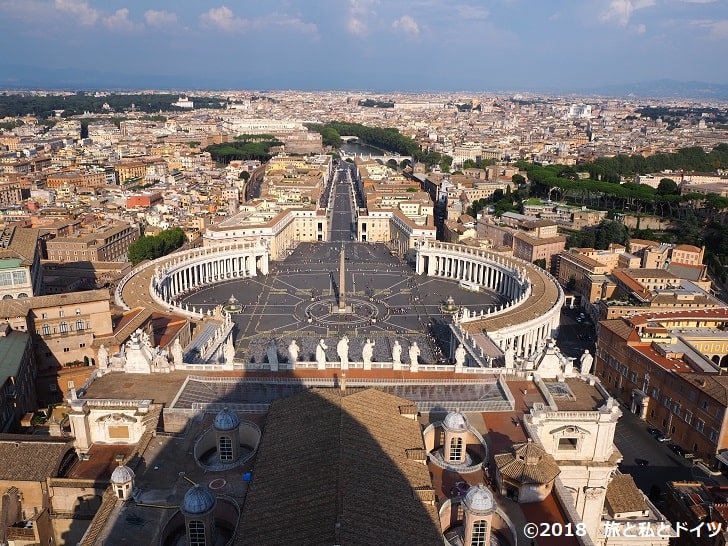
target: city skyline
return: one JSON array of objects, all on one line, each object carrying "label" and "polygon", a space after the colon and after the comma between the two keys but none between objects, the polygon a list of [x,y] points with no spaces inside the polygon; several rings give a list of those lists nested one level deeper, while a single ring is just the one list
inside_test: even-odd
[{"label": "city skyline", "polygon": [[552,92],[587,91],[665,78],[728,84],[728,64],[720,57],[728,38],[728,4],[709,0],[625,0],[539,3],[526,0],[493,0],[486,3],[447,3],[435,0],[406,1],[360,0],[315,2],[310,5],[300,0],[277,1],[264,3],[228,0],[216,5],[189,5],[165,0],[139,7],[101,0],[0,0],[0,22],[5,50],[18,52],[0,66],[0,86],[44,85],[51,86],[168,87],[326,90],[331,89],[366,89],[376,91],[488,91],[517,89]]}]

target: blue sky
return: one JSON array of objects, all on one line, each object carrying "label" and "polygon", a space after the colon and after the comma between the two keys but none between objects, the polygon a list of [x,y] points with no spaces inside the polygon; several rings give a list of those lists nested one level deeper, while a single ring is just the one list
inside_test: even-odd
[{"label": "blue sky", "polygon": [[0,0],[0,63],[72,71],[96,71],[125,75],[131,83],[150,76],[196,88],[430,90],[554,89],[564,91],[666,78],[728,84],[728,0],[221,0],[201,1],[179,0]]}]

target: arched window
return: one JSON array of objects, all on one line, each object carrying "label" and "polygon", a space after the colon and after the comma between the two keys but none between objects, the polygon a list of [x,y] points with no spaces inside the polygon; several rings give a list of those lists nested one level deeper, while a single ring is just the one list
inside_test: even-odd
[{"label": "arched window", "polygon": [[82,331],[85,329],[85,325],[83,321],[84,320],[77,320],[76,323],[76,330],[78,331]]},{"label": "arched window", "polygon": [[221,461],[228,461],[228,462],[233,460],[233,455],[232,442],[231,437],[227,436],[219,436],[218,448],[219,456]]},{"label": "arched window", "polygon": [[59,327],[60,333],[67,333],[68,331],[68,326],[67,322],[64,321],[59,324]]},{"label": "arched window", "polygon": [[13,299],[13,296],[9,294],[5,294],[7,295],[4,295],[2,299],[5,300]]},{"label": "arched window", "polygon": [[204,522],[200,520],[190,520],[188,524],[188,528],[189,546],[206,546],[205,529]]},{"label": "arched window", "polygon": [[450,461],[460,461],[462,457],[462,453],[463,439],[460,437],[456,437],[451,439],[450,448]]},{"label": "arched window", "polygon": [[472,537],[470,542],[470,546],[486,546],[487,535],[488,525],[487,521],[480,520],[473,523]]},{"label": "arched window", "polygon": [[42,328],[43,335],[50,335],[50,325],[48,324],[44,324],[43,323]]},{"label": "arched window", "polygon": [[22,292],[17,295],[18,300],[19,299],[23,298],[27,298],[29,294]]}]

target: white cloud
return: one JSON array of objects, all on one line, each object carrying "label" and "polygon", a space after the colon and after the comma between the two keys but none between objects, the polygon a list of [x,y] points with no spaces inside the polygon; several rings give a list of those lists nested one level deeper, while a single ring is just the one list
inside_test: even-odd
[{"label": "white cloud", "polygon": [[234,16],[232,10],[225,6],[217,8],[212,8],[200,16],[203,26],[210,28],[218,28],[222,30],[231,32],[240,31],[249,26],[249,20]]},{"label": "white cloud", "polygon": [[349,3],[350,8],[349,8],[351,15],[369,15],[375,13],[374,8],[380,3],[379,0],[350,0]]},{"label": "white cloud", "polygon": [[691,25],[699,27],[707,30],[707,37],[711,39],[721,40],[728,39],[728,20],[694,20],[690,21]]},{"label": "white cloud", "polygon": [[454,6],[454,8],[460,18],[470,20],[480,20],[485,19],[489,16],[489,12],[486,8],[478,6],[468,5],[458,5]]},{"label": "white cloud", "polygon": [[352,34],[358,36],[365,36],[368,32],[368,19],[376,14],[375,7],[379,5],[379,0],[349,0],[349,8],[348,17],[346,25],[348,31]]},{"label": "white cloud", "polygon": [[121,8],[112,15],[104,17],[103,20],[104,25],[111,30],[116,31],[129,31],[141,28],[142,25],[135,23],[129,19],[129,10],[126,8]]},{"label": "white cloud", "polygon": [[657,0],[612,0],[607,9],[599,15],[601,20],[609,22],[614,21],[621,26],[626,28],[630,21],[632,14],[638,10],[654,6]]},{"label": "white cloud", "polygon": [[355,35],[360,36],[365,35],[367,31],[367,27],[366,23],[359,19],[355,17],[350,17],[347,23],[347,28],[349,32]]},{"label": "white cloud", "polygon": [[555,21],[561,18],[562,17],[562,13],[559,11],[557,11],[550,16],[549,15],[549,20],[554,21]]},{"label": "white cloud", "polygon": [[78,17],[80,23],[85,26],[92,26],[97,22],[100,17],[100,13],[95,9],[90,7],[86,1],[72,0],[55,0],[54,4],[56,9],[63,12],[69,13]]},{"label": "white cloud", "polygon": [[151,9],[145,12],[144,16],[146,23],[150,26],[155,27],[172,26],[178,24],[178,19],[176,14],[171,12],[154,10]]},{"label": "white cloud", "polygon": [[644,34],[646,31],[646,26],[643,24],[638,24],[631,27],[630,28],[631,31],[638,34]]},{"label": "white cloud", "polygon": [[275,26],[291,28],[305,34],[308,34],[318,36],[318,26],[314,23],[308,23],[297,17],[293,17],[274,14],[261,20],[255,22],[257,26],[264,27],[268,27]]},{"label": "white cloud", "polygon": [[419,34],[419,27],[416,21],[410,16],[404,15],[392,23],[392,28],[400,30],[411,37],[417,37]]},{"label": "white cloud", "polygon": [[682,0],[682,1],[687,3],[702,4],[713,3],[718,0]]},{"label": "white cloud", "polygon": [[202,26],[209,28],[217,28],[225,31],[232,32],[247,30],[256,30],[276,28],[286,28],[295,30],[302,33],[311,35],[314,39],[318,39],[318,28],[316,24],[304,21],[298,17],[275,13],[268,14],[264,17],[253,19],[248,19],[240,17],[236,17],[232,11],[227,6],[222,6],[218,8],[213,8],[202,14],[200,18]]}]

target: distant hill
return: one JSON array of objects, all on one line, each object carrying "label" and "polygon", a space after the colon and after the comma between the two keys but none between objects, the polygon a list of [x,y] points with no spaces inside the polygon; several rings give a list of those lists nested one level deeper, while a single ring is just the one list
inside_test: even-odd
[{"label": "distant hill", "polygon": [[656,80],[626,84],[603,86],[583,90],[587,93],[608,96],[618,96],[622,97],[633,96],[643,98],[687,98],[721,100],[728,100],[728,85],[693,81],[684,82],[668,79]]},{"label": "distant hill", "polygon": [[[235,75],[206,78],[193,75],[131,74],[98,70],[44,68],[33,66],[0,63],[0,89],[96,90],[177,89],[198,89],[202,90],[259,88],[272,89],[278,88],[299,89],[295,81],[286,82],[283,86],[265,85],[260,81],[246,81]],[[616,97],[663,98],[691,98],[707,100],[728,100],[728,85],[692,81],[684,82],[668,79],[657,80],[627,84],[604,85],[587,88],[564,88],[533,81],[531,89],[500,89],[501,93],[523,91],[550,94],[562,94],[595,95]],[[480,89],[471,92],[494,92],[496,89]],[[421,92],[436,91],[422,88]],[[334,84],[333,89],[342,88]],[[297,79],[293,74],[291,80]]]},{"label": "distant hill", "polygon": [[131,75],[114,72],[74,69],[54,69],[34,67],[25,65],[10,65],[0,64],[0,88],[9,90],[18,89],[79,90],[123,90],[146,89],[186,89],[201,88],[203,82],[194,83],[191,78],[151,74],[137,74]]}]

